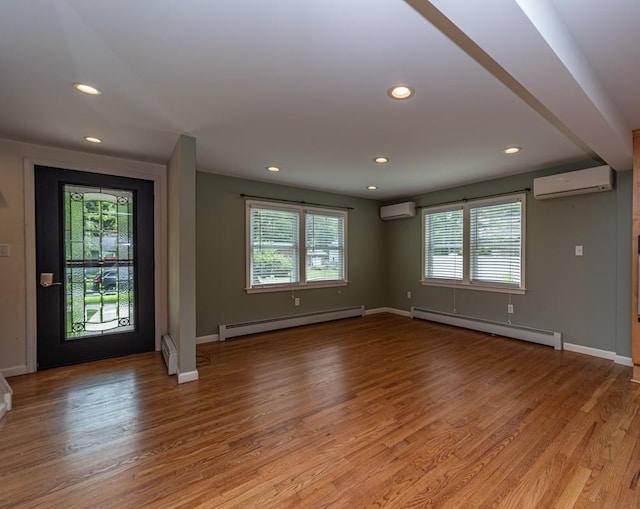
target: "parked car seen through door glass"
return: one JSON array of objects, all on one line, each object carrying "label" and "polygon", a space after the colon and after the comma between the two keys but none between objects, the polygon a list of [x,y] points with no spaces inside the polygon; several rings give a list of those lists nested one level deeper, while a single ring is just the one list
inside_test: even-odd
[{"label": "parked car seen through door glass", "polygon": [[109,269],[105,269],[96,275],[93,279],[93,290],[99,292],[107,292],[116,291],[120,285],[120,287],[127,285],[132,276],[133,270],[131,267],[122,267],[118,269],[114,268]]}]

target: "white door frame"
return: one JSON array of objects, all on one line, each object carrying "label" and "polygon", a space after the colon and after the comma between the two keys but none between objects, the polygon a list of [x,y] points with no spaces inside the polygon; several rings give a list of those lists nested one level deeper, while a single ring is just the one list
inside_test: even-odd
[{"label": "white door frame", "polygon": [[90,173],[96,173],[150,180],[154,182],[154,255],[155,261],[154,278],[155,322],[155,349],[159,351],[161,338],[167,329],[167,261],[166,252],[167,226],[166,222],[167,212],[167,195],[166,166],[107,157],[101,162],[93,161],[89,164],[31,158],[26,157],[24,161],[25,242],[26,298],[26,374],[37,371],[37,297],[35,207],[35,166],[47,166]]}]

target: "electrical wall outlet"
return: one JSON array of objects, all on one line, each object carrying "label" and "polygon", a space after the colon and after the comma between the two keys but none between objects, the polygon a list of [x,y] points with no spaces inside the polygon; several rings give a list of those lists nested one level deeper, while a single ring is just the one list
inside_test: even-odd
[{"label": "electrical wall outlet", "polygon": [[299,306],[300,304],[300,298],[295,298],[294,300],[294,304],[295,306]]},{"label": "electrical wall outlet", "polygon": [[412,294],[411,291],[407,291],[407,299],[411,299],[412,298]]},{"label": "electrical wall outlet", "polygon": [[0,244],[0,257],[9,257],[10,255],[10,246],[7,244]]},{"label": "electrical wall outlet", "polygon": [[513,314],[514,311],[513,304],[508,304],[508,312],[509,314]]}]

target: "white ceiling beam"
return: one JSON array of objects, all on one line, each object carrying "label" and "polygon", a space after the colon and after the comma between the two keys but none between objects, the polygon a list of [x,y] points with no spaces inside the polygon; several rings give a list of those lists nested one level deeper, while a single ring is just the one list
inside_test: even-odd
[{"label": "white ceiling beam", "polygon": [[586,58],[553,4],[546,0],[486,0],[482,2],[452,2],[448,0],[405,0],[451,40],[587,153],[601,159],[615,169],[626,170],[632,167],[632,141],[631,130],[609,97]]}]

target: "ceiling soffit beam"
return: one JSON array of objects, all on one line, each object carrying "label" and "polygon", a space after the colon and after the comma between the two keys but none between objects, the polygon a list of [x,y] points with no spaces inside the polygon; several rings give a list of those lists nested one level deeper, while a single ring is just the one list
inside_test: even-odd
[{"label": "ceiling soffit beam", "polygon": [[513,92],[590,156],[601,160],[618,170],[628,170],[632,164],[632,142],[631,131],[608,96],[568,29],[553,6],[546,0],[486,0],[482,2],[451,2],[447,0],[405,0],[428,21]]}]

